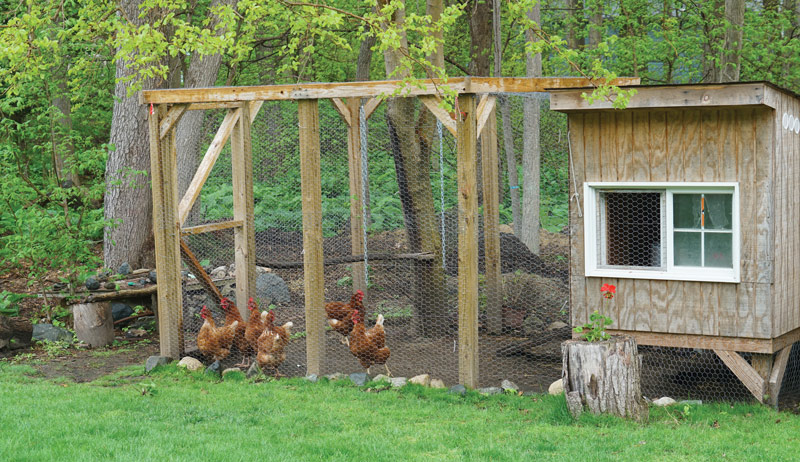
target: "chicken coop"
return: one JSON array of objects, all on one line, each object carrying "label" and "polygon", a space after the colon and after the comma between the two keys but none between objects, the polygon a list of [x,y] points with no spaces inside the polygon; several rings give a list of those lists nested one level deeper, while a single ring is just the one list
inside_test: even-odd
[{"label": "chicken coop", "polygon": [[[747,83],[635,87],[637,92],[625,110],[614,110],[608,100],[589,104],[581,95],[585,90],[555,90],[551,95],[551,109],[568,114],[571,150],[570,163],[570,287],[571,325],[583,325],[595,309],[613,319],[612,333],[632,335],[643,348],[644,359],[656,370],[664,368],[668,357],[715,355],[708,364],[724,364],[757,400],[777,402],[785,376],[796,385],[796,368],[791,346],[800,339],[800,273],[796,268],[800,250],[800,105],[798,95],[765,82]],[[618,294],[613,303],[601,304],[600,284],[615,284]],[[792,371],[791,378],[786,373],[788,362]]]},{"label": "chicken coop", "polygon": [[[291,335],[279,373],[290,376],[358,372],[363,370],[340,334],[328,327],[325,304],[336,301],[348,302],[354,292],[363,291],[367,328],[383,316],[391,371],[396,376],[427,374],[450,385],[497,386],[503,378],[514,381],[520,389],[542,391],[561,375],[560,342],[569,337],[569,314],[566,184],[566,117],[548,110],[545,88],[578,88],[590,83],[582,78],[466,78],[451,79],[447,84],[459,94],[453,112],[439,107],[439,82],[431,81],[403,88],[399,81],[308,84],[143,91],[140,100],[149,116],[156,260],[158,279],[158,319],[161,355],[173,357],[196,354],[201,307],[207,305],[218,324],[225,322],[218,306],[222,296],[233,300],[243,323],[249,320],[248,299],[252,297],[262,310],[273,309],[277,323],[293,322]],[[519,240],[507,203],[521,198],[517,168],[499,172],[504,161],[516,167],[524,136],[523,105],[549,114],[550,127],[543,127],[542,163],[555,178],[545,186],[555,199],[542,198],[542,225],[531,219],[539,241],[533,248]],[[186,160],[176,145],[176,128],[187,114],[203,113],[203,139],[197,140],[201,158]],[[231,351],[229,361],[243,360],[244,352]],[[618,84],[638,83],[637,79],[619,79]],[[399,91],[403,97],[388,98]]]}]

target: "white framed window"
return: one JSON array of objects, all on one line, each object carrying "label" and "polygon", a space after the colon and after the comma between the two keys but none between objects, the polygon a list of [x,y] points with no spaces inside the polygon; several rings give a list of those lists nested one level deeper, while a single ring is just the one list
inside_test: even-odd
[{"label": "white framed window", "polygon": [[586,182],[584,188],[585,271],[587,276],[719,282],[740,282],[740,259],[739,194],[738,183],[712,183]]}]

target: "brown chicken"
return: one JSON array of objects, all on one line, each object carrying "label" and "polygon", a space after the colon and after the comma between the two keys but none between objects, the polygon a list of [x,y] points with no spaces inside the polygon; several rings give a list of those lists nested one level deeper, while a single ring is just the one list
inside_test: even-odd
[{"label": "brown chicken", "polygon": [[237,307],[233,305],[229,299],[223,298],[220,302],[220,308],[225,314],[225,324],[230,325],[236,320],[238,323],[234,340],[234,344],[243,356],[242,363],[243,364],[248,351],[247,348],[248,345],[245,339],[246,324],[239,312]]},{"label": "brown chicken", "polygon": [[353,294],[349,303],[341,302],[330,302],[325,305],[325,309],[329,324],[334,330],[342,335],[342,343],[349,344],[348,338],[353,328],[352,314],[355,308],[364,312],[363,301],[364,294],[360,289]]},{"label": "brown chicken", "polygon": [[[246,326],[244,336],[246,343],[246,356],[255,355],[257,351],[257,342],[259,337],[263,332],[266,326],[265,321],[267,312],[260,312],[257,305],[252,297],[248,300],[248,308],[250,311],[250,316]],[[246,365],[249,365],[249,359]]]},{"label": "brown chicken", "polygon": [[362,366],[366,369],[368,374],[372,364],[382,364],[386,367],[387,375],[391,376],[391,373],[386,363],[390,355],[390,350],[385,345],[385,331],[383,325],[384,320],[383,315],[378,315],[375,325],[367,331],[364,324],[364,315],[363,310],[355,309],[352,315],[352,321],[354,325],[349,337],[349,347],[352,354],[357,357]]},{"label": "brown chicken", "polygon": [[266,314],[265,321],[266,326],[263,332],[259,337],[257,343],[257,360],[259,365],[263,368],[267,367],[272,369],[275,375],[278,375],[278,366],[284,362],[286,358],[285,349],[290,340],[290,330],[293,326],[293,322],[288,322],[280,326],[274,326],[275,313],[272,309]]},{"label": "brown chicken", "polygon": [[213,358],[215,360],[221,360],[229,355],[231,346],[234,340],[236,330],[238,326],[238,321],[234,321],[221,327],[217,327],[213,318],[207,307],[203,306],[201,310],[201,316],[204,320],[204,323],[200,329],[197,336],[197,344],[198,348],[205,356]]}]

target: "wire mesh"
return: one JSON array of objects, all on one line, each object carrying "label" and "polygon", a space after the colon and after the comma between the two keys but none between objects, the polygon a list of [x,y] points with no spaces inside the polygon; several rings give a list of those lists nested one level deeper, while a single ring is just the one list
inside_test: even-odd
[{"label": "wire mesh", "polygon": [[[360,280],[366,280],[363,322],[369,330],[381,315],[390,355],[386,364],[394,376],[411,377],[426,373],[450,386],[459,382],[458,303],[458,193],[455,137],[441,127],[419,102],[383,103],[368,118],[362,109],[349,120],[361,128],[359,156],[365,181],[361,191],[350,192],[347,124],[329,100],[319,103],[322,243],[324,256],[324,301],[350,302]],[[478,386],[491,387],[509,379],[522,391],[544,392],[562,373],[561,342],[571,338],[569,287],[569,152],[567,116],[550,111],[546,95],[521,95],[498,99],[497,124],[500,206],[500,261],[502,288],[496,292],[487,287],[484,218],[478,219],[479,299]],[[307,374],[307,328],[304,279],[303,205],[301,195],[298,104],[266,101],[252,123],[251,134],[253,173],[256,282],[252,295],[261,310],[273,310],[276,324],[293,323],[277,373],[293,377]],[[643,391],[650,399],[666,395],[676,398],[714,400],[750,400],[750,393],[712,351],[642,346]],[[222,295],[242,307],[248,302],[235,298],[236,280],[234,229],[222,229],[183,238]],[[541,113],[540,145],[539,216],[515,224],[512,195],[521,190],[525,101],[538,105]],[[226,222],[233,219],[231,147],[226,143],[184,227]],[[206,304],[219,326],[225,323],[225,315],[191,268],[184,265],[182,331],[185,352],[198,355],[197,335],[203,324],[199,309]],[[320,369],[322,374],[362,372],[364,367],[340,333],[325,323]],[[799,352],[793,351],[781,393],[796,402],[800,383]],[[203,151],[209,147],[228,110],[210,110],[205,113]],[[660,266],[660,253],[640,246],[629,258],[640,266]],[[514,231],[527,225],[538,229],[539,249],[531,249]],[[245,359],[256,361],[255,351],[240,351],[235,345],[223,362],[227,366]],[[357,197],[367,212],[362,216],[351,216],[351,197]],[[520,182],[513,185],[506,156],[508,150]],[[364,232],[352,236],[351,220],[362,221]],[[366,241],[363,254],[355,255],[353,241]],[[611,199],[633,206],[631,193]],[[382,364],[372,364],[370,374],[386,373]],[[614,233],[636,234],[624,226]],[[178,169],[194,171],[194,166],[178,165]]]}]

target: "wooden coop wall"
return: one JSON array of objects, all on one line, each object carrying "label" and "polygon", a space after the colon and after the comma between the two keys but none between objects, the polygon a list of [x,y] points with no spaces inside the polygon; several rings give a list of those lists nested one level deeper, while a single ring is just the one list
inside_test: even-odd
[{"label": "wooden coop wall", "polygon": [[[740,182],[741,284],[584,277],[584,224],[574,200],[570,202],[570,292],[573,326],[587,322],[590,313],[601,307],[600,284],[609,283],[617,286],[617,298],[606,312],[615,322],[612,328],[627,331],[766,339],[786,331],[773,324],[773,269],[772,211],[773,131],[774,111],[764,106],[575,112],[568,115],[572,158],[570,192],[572,198],[576,184],[581,197],[584,181],[611,182]],[[775,187],[783,187],[785,180],[779,180]],[[777,234],[783,231],[783,225],[778,225]]]},{"label": "wooden coop wall", "polygon": [[[774,112],[775,148],[774,173],[774,263],[773,322],[772,326],[773,336],[779,336],[800,327],[800,270],[796,265],[800,256],[800,134],[796,133],[793,128],[785,129],[783,123],[784,113],[796,121],[800,116],[800,99],[791,95],[775,91],[776,108]],[[795,121],[792,126],[800,123]]]}]

